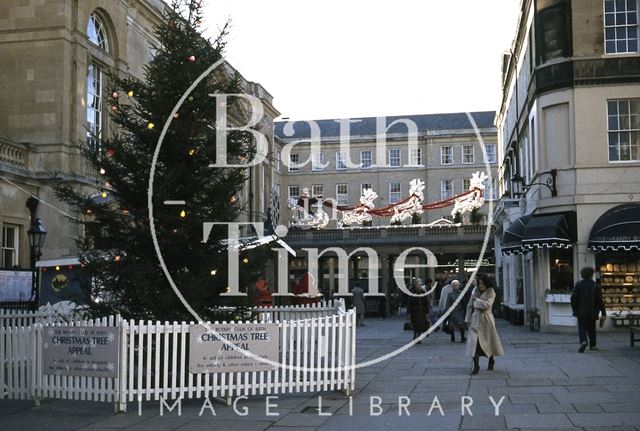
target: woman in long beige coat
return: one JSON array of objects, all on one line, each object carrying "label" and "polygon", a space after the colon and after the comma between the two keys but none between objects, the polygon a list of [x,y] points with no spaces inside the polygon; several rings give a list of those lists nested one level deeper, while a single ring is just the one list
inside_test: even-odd
[{"label": "woman in long beige coat", "polygon": [[488,365],[488,370],[492,370],[495,363],[494,356],[500,356],[504,355],[503,349],[496,329],[495,322],[492,312],[492,307],[496,297],[496,294],[488,277],[479,274],[476,278],[476,286],[473,291],[467,307],[467,311],[465,321],[469,326],[469,330],[466,347],[466,356],[473,356],[473,369],[472,374],[476,375],[479,371],[479,356],[486,356],[489,358]]}]

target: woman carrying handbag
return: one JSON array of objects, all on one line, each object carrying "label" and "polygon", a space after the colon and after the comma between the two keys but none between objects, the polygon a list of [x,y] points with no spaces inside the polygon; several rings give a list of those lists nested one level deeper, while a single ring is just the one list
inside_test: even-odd
[{"label": "woman carrying handbag", "polygon": [[465,321],[469,326],[466,349],[466,355],[473,357],[473,368],[472,375],[478,374],[479,370],[479,356],[486,356],[489,358],[488,365],[488,370],[493,370],[495,362],[494,357],[504,355],[504,353],[500,339],[496,329],[495,322],[492,312],[492,307],[496,297],[496,294],[488,277],[484,275],[476,275],[476,286],[473,291],[467,307],[467,311]]}]

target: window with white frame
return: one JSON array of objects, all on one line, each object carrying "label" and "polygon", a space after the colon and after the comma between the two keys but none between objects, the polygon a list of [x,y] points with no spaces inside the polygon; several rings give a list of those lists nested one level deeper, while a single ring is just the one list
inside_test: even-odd
[{"label": "window with white frame", "polygon": [[389,203],[391,204],[399,202],[401,199],[401,183],[399,182],[389,182]]},{"label": "window with white frame", "polygon": [[[87,71],[87,92],[86,109],[87,131],[87,143],[91,149],[98,151],[100,148],[100,140],[102,139],[103,121],[104,116],[103,105],[103,87],[104,75],[102,67],[90,59]],[[105,52],[109,52],[109,43],[105,26],[101,18],[96,13],[92,13],[89,17],[86,30],[88,39],[97,49]]]},{"label": "window with white frame", "polygon": [[322,171],[324,168],[325,161],[324,157],[324,153],[320,152],[312,152],[312,171]]},{"label": "window with white frame", "polygon": [[297,200],[300,196],[300,187],[297,185],[291,185],[289,186],[288,187],[288,197]]},{"label": "window with white frame", "polygon": [[360,194],[363,195],[365,189],[372,189],[372,184],[370,183],[362,183],[360,186]]},{"label": "window with white frame", "polygon": [[393,148],[389,149],[389,166],[394,167],[400,167],[401,165],[401,150],[398,148]]},{"label": "window with white frame", "polygon": [[317,198],[323,198],[324,196],[324,189],[323,185],[312,185],[312,197]]},{"label": "window with white frame", "polygon": [[346,151],[339,151],[335,153],[336,170],[343,170],[347,169],[345,162],[347,158],[347,154]]},{"label": "window with white frame", "polygon": [[638,40],[639,28],[637,0],[604,0],[604,17],[605,39],[605,52],[608,54],[638,52],[639,47]]},{"label": "window with white frame", "polygon": [[103,99],[102,94],[103,88],[103,72],[100,66],[91,62],[88,67],[87,78],[87,142],[92,150],[98,150],[102,131],[103,107]]},{"label": "window with white frame", "polygon": [[640,99],[626,99],[622,100],[608,100],[608,149],[610,162],[635,161],[640,161]]},{"label": "window with white frame", "polygon": [[471,185],[471,180],[468,178],[464,178],[462,181],[462,191],[464,192],[469,190]]},{"label": "window with white frame", "polygon": [[474,162],[474,146],[472,145],[464,145],[462,149],[462,163],[465,164],[473,164]]},{"label": "window with white frame", "polygon": [[9,268],[19,265],[19,226],[6,224],[2,226],[2,260],[0,263],[0,267]]},{"label": "window with white frame", "polygon": [[102,20],[99,16],[94,13],[92,13],[89,18],[87,28],[87,34],[88,40],[101,49],[108,52],[109,50],[109,45],[106,31],[105,26]]},{"label": "window with white frame", "polygon": [[454,191],[453,180],[448,180],[450,179],[444,180],[445,179],[441,180],[441,200],[449,199],[449,198],[453,197],[454,193]]},{"label": "window with white frame", "polygon": [[441,164],[444,165],[448,165],[453,163],[453,148],[450,146],[445,146],[441,147]]},{"label": "window with white frame", "polygon": [[360,162],[361,168],[366,169],[371,167],[372,165],[372,151],[370,150],[362,150],[360,153]]},{"label": "window with white frame", "polygon": [[416,148],[414,149],[409,149],[409,165],[412,166],[417,166],[422,165],[422,155],[421,150],[420,148]]},{"label": "window with white frame", "polygon": [[288,171],[291,172],[298,172],[300,167],[296,167],[300,160],[300,157],[298,153],[291,153],[289,156],[289,162]]},{"label": "window with white frame", "polygon": [[488,177],[484,182],[484,188],[485,186],[484,194],[484,198],[487,200],[491,201],[496,200],[497,192],[497,185],[496,178],[492,178],[492,180],[490,184]]},{"label": "window with white frame", "polygon": [[336,199],[337,205],[347,205],[348,203],[348,185],[346,184],[337,184],[336,187]]},{"label": "window with white frame", "polygon": [[486,154],[487,162],[488,163],[492,164],[497,162],[496,144],[495,143],[492,143],[484,145]]}]

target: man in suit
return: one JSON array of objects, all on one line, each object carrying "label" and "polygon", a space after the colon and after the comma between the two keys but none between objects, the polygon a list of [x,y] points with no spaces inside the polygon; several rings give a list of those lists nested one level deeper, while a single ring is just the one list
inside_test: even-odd
[{"label": "man in suit", "polygon": [[596,321],[600,312],[602,317],[606,317],[606,312],[600,287],[593,281],[594,269],[590,267],[581,268],[581,274],[582,280],[576,283],[571,298],[571,303],[573,314],[578,319],[578,328],[580,344],[579,352],[583,354],[588,344],[591,350],[598,350],[596,343]]}]

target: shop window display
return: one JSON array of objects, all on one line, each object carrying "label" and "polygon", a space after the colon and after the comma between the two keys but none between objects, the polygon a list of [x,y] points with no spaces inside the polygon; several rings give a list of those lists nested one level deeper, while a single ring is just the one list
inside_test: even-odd
[{"label": "shop window display", "polygon": [[605,252],[597,255],[596,262],[599,272],[597,275],[601,284],[605,306],[608,310],[615,311],[640,311],[640,253],[635,252]]},{"label": "shop window display", "polygon": [[573,272],[573,249],[550,249],[549,253],[550,259],[550,286],[551,292],[558,293],[569,293],[572,291],[574,283]]}]

